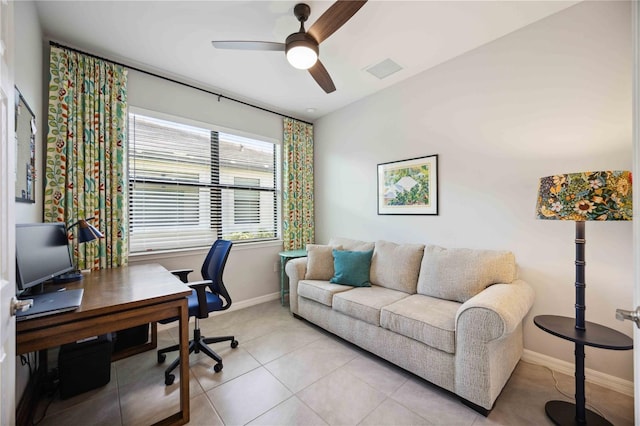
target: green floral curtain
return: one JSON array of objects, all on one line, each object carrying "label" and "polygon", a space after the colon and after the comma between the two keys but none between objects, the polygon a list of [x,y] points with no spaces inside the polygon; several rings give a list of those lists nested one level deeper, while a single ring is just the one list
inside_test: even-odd
[{"label": "green floral curtain", "polygon": [[283,192],[282,196],[283,212],[283,232],[284,250],[293,250],[305,248],[307,243],[313,243],[315,239],[313,177],[313,125],[298,121],[293,119],[285,118],[284,123],[283,172]]},{"label": "green floral curtain", "polygon": [[45,175],[44,218],[46,222],[66,222],[68,227],[79,219],[94,217],[91,223],[104,234],[104,238],[79,245],[74,237],[77,233],[77,227],[71,230],[74,256],[78,269],[98,269],[116,267],[126,264],[128,256],[127,231],[126,168],[125,146],[127,131],[127,103],[126,96],[127,70],[121,66],[65,49],[52,46],[50,56],[50,74],[48,108],[48,127]]}]

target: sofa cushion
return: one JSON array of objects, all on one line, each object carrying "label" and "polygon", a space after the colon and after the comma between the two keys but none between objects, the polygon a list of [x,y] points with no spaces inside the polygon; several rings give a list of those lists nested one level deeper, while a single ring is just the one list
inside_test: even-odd
[{"label": "sofa cushion", "polygon": [[307,267],[304,279],[309,280],[324,280],[328,281],[334,274],[334,260],[332,252],[333,249],[341,250],[342,246],[319,245],[315,244],[306,244],[307,256]]},{"label": "sofa cushion", "polygon": [[457,302],[448,301],[418,294],[414,294],[382,308],[380,316],[380,323],[382,327],[448,353],[455,354],[455,323],[456,313],[461,304]]},{"label": "sofa cushion", "polygon": [[385,241],[376,241],[371,264],[371,283],[377,285],[415,295],[417,286],[418,276],[425,246],[422,244],[405,244],[401,245]]},{"label": "sofa cushion", "polygon": [[368,251],[374,249],[374,242],[368,242],[346,238],[340,237],[334,237],[329,240],[329,245],[338,246],[338,245],[342,246],[344,250],[357,251]]},{"label": "sofa cushion", "polygon": [[380,326],[380,312],[381,308],[409,296],[407,293],[402,292],[374,285],[374,286],[363,288],[355,288],[347,291],[334,294],[333,299],[333,309],[354,318],[356,318],[376,326]]},{"label": "sofa cushion", "polygon": [[516,279],[516,267],[514,254],[508,251],[478,250],[457,248],[449,249],[429,245],[425,249],[417,285],[417,292],[424,295],[461,302],[465,302],[492,284],[501,283],[510,283]]},{"label": "sofa cushion", "polygon": [[334,276],[329,280],[332,283],[362,287],[370,287],[370,276],[371,258],[374,251],[351,251],[345,250],[341,251],[335,249],[332,251],[334,260]]},{"label": "sofa cushion", "polygon": [[330,307],[332,306],[333,295],[340,292],[347,291],[353,288],[349,286],[337,284],[333,284],[326,281],[318,280],[302,280],[298,282],[297,295],[312,300]]}]

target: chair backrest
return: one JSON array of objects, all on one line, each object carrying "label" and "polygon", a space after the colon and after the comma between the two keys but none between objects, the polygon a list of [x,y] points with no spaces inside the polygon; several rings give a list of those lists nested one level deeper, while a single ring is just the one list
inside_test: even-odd
[{"label": "chair backrest", "polygon": [[226,304],[222,309],[227,309],[231,304],[231,299],[223,283],[223,273],[233,242],[226,240],[219,239],[214,242],[207,255],[202,266],[201,273],[203,279],[212,281],[210,288],[212,292],[221,296],[225,299]]}]

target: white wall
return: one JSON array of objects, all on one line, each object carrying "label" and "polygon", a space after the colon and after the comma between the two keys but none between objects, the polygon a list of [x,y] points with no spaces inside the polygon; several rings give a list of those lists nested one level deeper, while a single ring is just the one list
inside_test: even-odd
[{"label": "white wall", "polygon": [[38,131],[36,135],[36,162],[35,203],[16,202],[16,223],[41,222],[43,215],[44,161],[46,149],[45,145],[46,137],[46,117],[43,121],[44,108],[43,103],[46,98],[44,92],[45,83],[43,79],[43,46],[42,33],[37,14],[35,3],[31,1],[19,1],[14,4],[15,26],[15,84],[36,116],[36,123]]},{"label": "white wall", "polygon": [[[632,138],[631,121],[631,53],[630,4],[626,2],[584,2],[488,44],[318,120],[315,126],[315,185],[317,241],[326,242],[333,235],[369,240],[384,239],[397,242],[420,242],[452,247],[508,249],[515,253],[521,277],[536,289],[536,303],[525,321],[525,348],[573,363],[573,345],[537,329],[532,320],[536,314],[574,315],[574,224],[570,222],[539,221],[534,216],[538,178],[552,174],[590,170],[631,169]],[[587,319],[632,334],[631,323],[617,322],[614,317],[616,307],[632,308],[632,222],[588,223],[586,227],[586,293]],[[379,216],[376,212],[376,164],[422,156],[439,154],[439,216]],[[609,351],[587,348],[586,367],[632,381],[632,351]]]},{"label": "white wall", "polygon": [[[227,100],[193,89],[136,71],[130,71],[128,77],[128,104],[132,106],[221,126],[226,128],[281,141],[283,132],[282,117]],[[279,265],[278,252],[282,250],[282,243],[271,244],[234,244],[225,269],[224,282],[234,303],[272,296],[280,290],[279,271],[273,269]],[[180,253],[130,256],[129,264],[154,262],[159,263],[169,269],[190,268],[196,270],[190,279],[201,279],[200,270],[207,250],[193,250]]]}]

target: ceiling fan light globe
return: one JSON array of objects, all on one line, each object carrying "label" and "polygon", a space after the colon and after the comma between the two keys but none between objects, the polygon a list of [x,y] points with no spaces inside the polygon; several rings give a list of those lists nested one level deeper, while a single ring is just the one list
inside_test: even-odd
[{"label": "ceiling fan light globe", "polygon": [[285,52],[289,63],[294,67],[300,69],[309,69],[317,62],[319,50],[317,41],[312,37],[306,33],[302,32],[294,33],[287,37],[285,45]]},{"label": "ceiling fan light globe", "polygon": [[309,47],[305,46],[294,46],[289,49],[286,54],[287,59],[292,66],[298,69],[306,70],[312,67],[317,61],[318,57],[317,52]]}]

